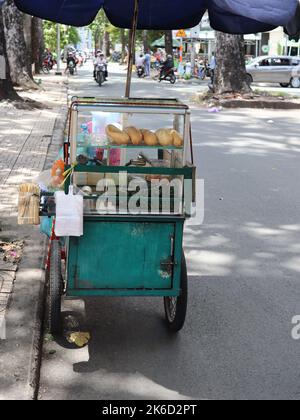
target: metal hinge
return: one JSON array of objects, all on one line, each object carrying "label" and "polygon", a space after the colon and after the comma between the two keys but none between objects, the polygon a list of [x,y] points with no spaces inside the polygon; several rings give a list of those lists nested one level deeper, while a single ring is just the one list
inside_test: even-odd
[{"label": "metal hinge", "polygon": [[166,260],[165,260],[160,263],[162,271],[165,272],[166,272],[171,276],[173,272],[173,268],[175,264],[171,258],[170,258]]}]

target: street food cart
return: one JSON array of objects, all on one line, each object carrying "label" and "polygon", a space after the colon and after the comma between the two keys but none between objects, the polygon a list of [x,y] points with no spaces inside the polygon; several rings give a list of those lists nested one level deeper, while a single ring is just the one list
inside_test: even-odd
[{"label": "street food cart", "polygon": [[[184,221],[191,214],[195,168],[187,159],[191,157],[190,116],[188,107],[175,99],[118,99],[100,98],[96,99],[73,98],[70,108],[69,128],[69,138],[65,145],[65,168],[69,175],[65,183],[66,194],[71,186],[79,191],[87,192],[84,196],[84,233],[82,237],[58,238],[55,233],[55,204],[51,193],[41,194],[41,216],[53,217],[53,229],[50,240],[48,267],[50,276],[49,299],[50,328],[52,332],[59,331],[61,296],[63,292],[69,297],[104,296],[148,296],[163,297],[167,324],[172,331],[179,331],[184,323],[187,305],[187,269],[182,245]],[[107,129],[103,132],[104,121],[111,121],[113,117],[122,127],[145,126],[144,138],[134,144],[115,144],[107,135]],[[169,139],[159,140],[161,123],[170,125],[182,140],[174,146],[174,140]],[[85,137],[83,145],[82,128],[92,124],[91,133]],[[146,135],[152,133],[152,139],[156,131],[158,137],[155,145],[147,140]],[[118,150],[117,158],[111,154]]]},{"label": "street food cart", "polygon": [[[73,98],[70,108],[69,127],[69,136],[64,148],[65,191],[66,195],[75,189],[84,195],[83,235],[79,237],[71,236],[59,238],[55,229],[57,213],[52,193],[41,193],[41,215],[52,219],[48,264],[50,275],[50,331],[57,332],[60,326],[61,297],[64,292],[69,297],[102,296],[150,296],[163,297],[167,324],[170,329],[177,332],[183,327],[187,305],[187,269],[182,245],[184,221],[190,213],[189,209],[194,199],[194,186],[195,169],[192,163],[192,148],[190,118],[188,107],[176,100],[164,99],[135,99],[130,97],[130,87],[133,59],[133,49],[137,29],[157,29],[164,30],[194,27],[208,9],[212,27],[223,32],[241,34],[269,31],[282,24],[293,36],[299,29],[299,2],[295,0],[278,1],[240,0],[201,0],[185,2],[184,8],[180,0],[169,2],[158,0],[89,0],[56,0],[54,8],[52,1],[28,0],[14,0],[21,10],[32,15],[70,25],[83,26],[92,22],[99,9],[103,7],[110,21],[117,27],[132,28],[125,99],[97,98]],[[158,191],[157,184],[173,184],[168,196]],[[105,196],[105,205],[100,201]]]}]

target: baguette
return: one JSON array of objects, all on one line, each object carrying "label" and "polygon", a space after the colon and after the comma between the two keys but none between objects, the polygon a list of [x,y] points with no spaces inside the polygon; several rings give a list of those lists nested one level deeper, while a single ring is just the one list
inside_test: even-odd
[{"label": "baguette", "polygon": [[140,130],[134,127],[128,127],[123,130],[127,133],[130,138],[132,144],[135,145],[139,145],[141,144],[143,140],[143,136]]},{"label": "baguette", "polygon": [[106,127],[106,133],[108,138],[112,143],[120,145],[126,145],[130,143],[130,139],[129,135],[125,132],[121,130],[115,126],[111,124]]},{"label": "baguette", "polygon": [[182,147],[184,143],[183,137],[175,130],[173,130],[172,129],[171,134],[173,138],[173,145],[176,147]]},{"label": "baguette", "polygon": [[158,143],[158,139],[155,133],[149,130],[145,129],[141,130],[143,136],[144,142],[146,145],[151,146],[156,146]]},{"label": "baguette", "polygon": [[171,133],[172,130],[168,129],[160,129],[156,131],[156,135],[161,146],[169,146],[173,145],[173,136]]}]

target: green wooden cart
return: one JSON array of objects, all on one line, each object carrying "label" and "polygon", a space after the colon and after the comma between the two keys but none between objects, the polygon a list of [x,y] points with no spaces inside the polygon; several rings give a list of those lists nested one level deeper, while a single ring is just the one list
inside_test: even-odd
[{"label": "green wooden cart", "polygon": [[[122,297],[134,296],[163,297],[167,324],[171,331],[178,332],[184,325],[187,307],[187,270],[183,247],[183,236],[184,222],[189,215],[193,200],[195,169],[188,161],[192,151],[189,108],[177,100],[137,99],[115,99],[73,98],[70,106],[69,137],[65,145],[65,165],[70,174],[65,185],[66,194],[70,185],[79,190],[88,186],[91,192],[84,196],[84,236],[78,237],[58,238],[55,234],[55,204],[50,194],[44,194],[40,215],[53,218],[53,227],[49,245],[48,268],[50,277],[49,298],[49,320],[51,333],[58,333],[61,327],[61,300],[63,293],[69,298],[81,298],[89,296],[103,297],[107,296]],[[154,129],[171,125],[182,134],[185,143],[182,147],[137,145],[115,146],[107,141],[103,128],[109,121],[118,122],[124,127],[132,125]],[[131,211],[129,204],[134,194],[127,190],[131,181],[150,187],[138,195],[144,200],[144,207]],[[99,192],[98,183],[109,185],[116,181],[115,195],[105,189],[105,211],[97,203],[103,204],[104,191]],[[177,184],[164,197],[161,185],[162,179],[169,182],[176,180]],[[149,193],[154,184],[160,188],[155,198]]]}]

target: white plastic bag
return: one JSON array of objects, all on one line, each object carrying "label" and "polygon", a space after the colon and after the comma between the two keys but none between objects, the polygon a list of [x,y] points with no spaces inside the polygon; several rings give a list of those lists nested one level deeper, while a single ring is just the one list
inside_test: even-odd
[{"label": "white plastic bag", "polygon": [[56,215],[55,232],[56,236],[61,237],[78,237],[83,236],[83,197],[80,195],[74,195],[73,187],[69,187],[69,193],[67,196],[63,191],[59,191],[55,193],[56,208]]}]

